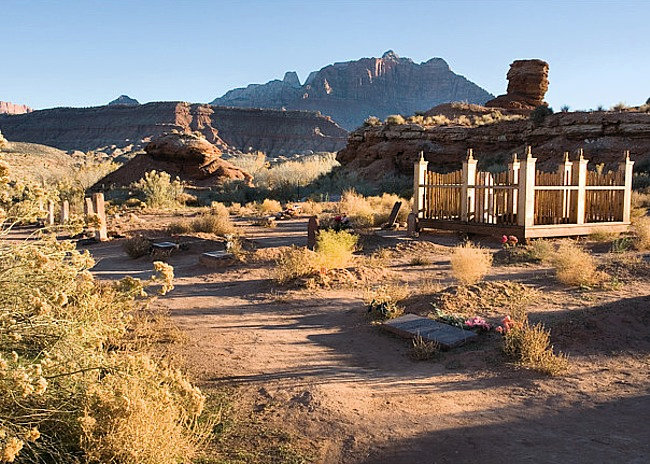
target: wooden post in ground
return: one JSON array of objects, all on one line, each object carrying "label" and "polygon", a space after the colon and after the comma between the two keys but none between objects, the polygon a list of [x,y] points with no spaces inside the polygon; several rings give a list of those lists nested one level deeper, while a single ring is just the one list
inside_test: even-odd
[{"label": "wooden post in ground", "polygon": [[69,220],[69,201],[64,199],[61,203],[60,218],[60,223],[62,224],[66,224]]},{"label": "wooden post in ground", "polygon": [[622,221],[629,224],[631,220],[631,201],[632,191],[633,169],[634,161],[631,161],[629,156],[630,154],[629,150],[624,150],[624,161],[620,163],[619,168],[624,174],[624,185],[625,187],[623,199],[623,214]]},{"label": "wooden post in ground", "polygon": [[461,196],[461,221],[468,221],[473,217],[475,210],[475,204],[474,200],[475,196],[475,190],[473,187],[476,183],[477,161],[473,156],[473,149],[469,148],[467,151],[467,159],[462,163]]},{"label": "wooden post in ground", "polygon": [[576,224],[581,225],[585,223],[586,202],[587,167],[588,161],[584,157],[583,150],[579,149],[579,157],[576,163],[573,164],[573,171],[572,173],[573,181],[578,187],[576,194],[576,198],[575,217],[572,218],[572,222]]},{"label": "wooden post in ground", "polygon": [[94,193],[92,198],[93,202],[93,208],[94,214],[97,214],[98,218],[98,224],[96,232],[96,239],[99,241],[105,241],[108,239],[107,232],[107,223],[106,218],[104,197],[103,193]]},{"label": "wooden post in ground", "polygon": [[53,200],[48,200],[48,204],[47,215],[46,224],[50,226],[54,225],[55,221],[54,204]]},{"label": "wooden post in ground", "polygon": [[413,198],[413,212],[416,218],[424,218],[424,210],[426,195],[426,188],[424,187],[426,183],[426,177],[428,165],[428,161],[424,160],[423,151],[420,151],[420,158],[414,165],[414,176],[413,185],[414,189]]},{"label": "wooden post in ground", "polygon": [[525,158],[521,163],[519,177],[517,216],[517,221],[519,226],[530,227],[534,225],[535,217],[535,189],[536,159],[532,155],[532,150],[530,146],[526,146],[526,151]]},{"label": "wooden post in ground", "polygon": [[[569,152],[564,152],[564,161],[558,165],[558,169],[557,171],[562,181],[562,185],[567,186],[572,185],[572,179],[573,163],[569,159]],[[571,206],[571,189],[562,190],[562,218],[560,218],[560,222],[564,222],[570,218]]]},{"label": "wooden post in ground", "polygon": [[307,238],[307,246],[309,250],[314,250],[316,243],[317,234],[319,229],[319,222],[317,216],[311,216],[308,221]]}]

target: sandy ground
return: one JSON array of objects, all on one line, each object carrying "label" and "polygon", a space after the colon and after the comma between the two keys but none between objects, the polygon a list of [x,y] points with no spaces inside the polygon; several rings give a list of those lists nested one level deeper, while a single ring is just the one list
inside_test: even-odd
[{"label": "sandy ground", "polygon": [[[268,423],[286,430],[316,463],[650,463],[650,324],[650,283],[647,278],[633,279],[608,292],[570,290],[555,283],[548,269],[533,265],[494,267],[488,279],[509,279],[528,283],[541,291],[529,308],[532,320],[543,320],[552,331],[555,348],[570,355],[571,369],[567,376],[551,378],[511,365],[498,349],[498,335],[482,337],[482,341],[444,353],[433,361],[417,362],[408,358],[409,342],[384,333],[366,320],[362,288],[311,291],[279,289],[271,280],[270,264],[244,264],[217,271],[197,264],[199,253],[224,248],[220,241],[194,237],[188,247],[167,259],[176,272],[175,290],[157,302],[171,311],[172,319],[189,337],[181,352],[190,373],[205,390],[234,387],[239,408],[248,409]],[[148,277],[151,267],[151,258],[128,259],[121,248],[121,240],[87,246],[98,262],[93,271],[99,278]],[[408,252],[390,263],[389,275],[416,290],[423,279],[450,285],[448,246],[429,254],[431,265],[410,266]],[[240,224],[242,233],[259,248],[305,243],[306,220],[291,220],[271,229]],[[391,246],[411,240],[398,231],[373,240],[373,245]],[[445,246],[457,242],[453,235],[422,237]],[[143,217],[151,227],[165,218]]]}]

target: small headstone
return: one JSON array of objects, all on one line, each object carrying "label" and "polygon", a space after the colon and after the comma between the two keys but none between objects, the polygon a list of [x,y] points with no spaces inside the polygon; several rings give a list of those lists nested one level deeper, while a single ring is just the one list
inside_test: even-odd
[{"label": "small headstone", "polygon": [[60,223],[62,224],[66,224],[69,220],[69,201],[64,199],[61,203],[60,218]]},{"label": "small headstone", "polygon": [[234,254],[226,251],[214,251],[212,252],[208,252],[202,253],[199,259],[199,263],[207,266],[214,267],[225,267],[230,265],[235,262],[235,258]]},{"label": "small headstone", "polygon": [[162,241],[164,242],[157,242],[152,244],[153,248],[158,250],[171,251],[179,249],[179,245],[177,243],[166,241]]},{"label": "small headstone", "polygon": [[426,341],[432,341],[438,343],[442,349],[447,349],[459,346],[477,337],[476,333],[446,324],[438,322],[428,318],[419,316],[412,314],[408,314],[389,320],[382,324],[385,329],[398,335],[405,338],[413,338],[419,335]]},{"label": "small headstone", "polygon": [[316,239],[317,233],[319,229],[319,222],[317,216],[311,216],[308,221],[307,238],[307,245],[308,249],[313,250],[316,244]]}]

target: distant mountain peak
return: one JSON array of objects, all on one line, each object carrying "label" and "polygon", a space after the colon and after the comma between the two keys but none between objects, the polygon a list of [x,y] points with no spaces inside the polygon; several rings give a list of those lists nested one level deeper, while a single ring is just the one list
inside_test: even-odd
[{"label": "distant mountain peak", "polygon": [[108,103],[108,106],[136,106],[141,104],[135,99],[129,97],[129,96],[125,95],[121,95],[116,99]]},{"label": "distant mountain peak", "polygon": [[287,72],[282,80],[273,80],[265,84],[257,84],[231,90],[215,100],[211,104],[238,107],[318,111],[322,114],[329,116],[340,125],[349,130],[359,127],[368,116],[384,117],[393,114],[411,115],[418,111],[425,111],[434,106],[455,101],[465,101],[476,104],[483,104],[494,96],[462,76],[453,73],[443,58],[434,58],[422,63],[415,63],[410,58],[400,57],[392,50],[388,50],[379,58],[375,57],[331,64],[310,73],[302,86],[295,72]]},{"label": "distant mountain peak", "polygon": [[33,109],[25,105],[11,103],[11,102],[0,101],[0,114],[21,114],[28,113],[33,111]]}]

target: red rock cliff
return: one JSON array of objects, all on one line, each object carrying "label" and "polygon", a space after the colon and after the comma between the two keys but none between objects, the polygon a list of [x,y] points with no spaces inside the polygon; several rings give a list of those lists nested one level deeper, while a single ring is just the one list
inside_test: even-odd
[{"label": "red rock cliff", "polygon": [[25,105],[15,104],[10,102],[0,101],[0,114],[22,114],[34,111],[29,107]]}]

